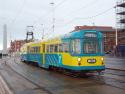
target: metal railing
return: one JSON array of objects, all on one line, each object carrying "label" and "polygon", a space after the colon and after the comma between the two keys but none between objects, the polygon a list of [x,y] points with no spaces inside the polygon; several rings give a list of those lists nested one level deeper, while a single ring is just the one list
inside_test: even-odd
[{"label": "metal railing", "polygon": [[117,5],[124,3],[125,3],[125,0],[118,0],[117,3]]}]

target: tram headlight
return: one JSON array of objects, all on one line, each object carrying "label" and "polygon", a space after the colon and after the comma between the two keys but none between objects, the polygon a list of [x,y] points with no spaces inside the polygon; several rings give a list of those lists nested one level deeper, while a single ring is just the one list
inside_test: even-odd
[{"label": "tram headlight", "polygon": [[78,60],[79,63],[81,60],[81,58],[76,59]]},{"label": "tram headlight", "polygon": [[101,60],[104,61],[104,58],[102,56]]}]

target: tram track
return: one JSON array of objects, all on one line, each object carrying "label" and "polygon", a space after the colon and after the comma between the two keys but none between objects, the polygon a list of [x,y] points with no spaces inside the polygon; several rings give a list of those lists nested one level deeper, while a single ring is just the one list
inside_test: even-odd
[{"label": "tram track", "polygon": [[[96,81],[103,82],[107,85],[115,87],[121,89],[125,90],[125,88],[121,86],[117,86],[118,83],[121,84],[123,83],[124,85],[125,81],[125,80],[121,79],[123,80],[119,79],[119,77],[123,77],[125,76],[123,75],[124,76],[120,75],[120,76],[116,74],[110,73],[104,73],[104,75],[96,75],[92,78],[90,79],[98,80]],[[112,74],[116,76],[118,76],[118,78],[118,79],[114,77],[113,79],[112,75],[108,76],[105,76],[108,74]]]},{"label": "tram track", "polygon": [[[6,64],[3,66],[7,67],[12,71],[18,75],[23,78],[37,87],[38,88],[34,88],[34,90],[36,90],[40,89],[48,94],[54,94],[52,92],[48,90],[44,87],[43,87],[40,85],[36,83],[30,79],[26,77],[12,68],[9,64]],[[7,68],[6,71],[9,71]]]},{"label": "tram track", "polygon": [[121,77],[125,77],[125,71],[117,70],[110,70],[106,69],[104,73],[104,74],[115,75]]},{"label": "tram track", "polygon": [[[101,84],[104,84],[105,85],[111,86],[116,88],[118,88],[123,90],[125,90],[125,88],[124,87],[118,87],[118,86],[114,85],[112,83],[118,82],[118,83],[125,83],[125,81],[119,80],[114,78],[107,77],[102,75],[91,75],[91,76],[88,76],[88,77],[86,76],[87,78]],[[80,78],[85,77],[84,75],[83,76],[79,76],[79,75],[73,75],[73,73],[69,73],[68,71],[67,73],[64,73],[64,75],[70,76],[76,78],[76,77],[80,77]],[[110,80],[110,82],[109,81],[106,81],[106,80]],[[107,79],[105,80],[105,79]]]},{"label": "tram track", "polygon": [[111,68],[107,68],[105,69],[111,70],[122,71],[124,71],[125,73],[125,70],[121,69]]},{"label": "tram track", "polygon": [[[107,77],[102,75],[93,75],[93,77],[88,77],[89,80],[92,80],[95,81],[96,83],[103,84],[103,85],[107,85],[110,86],[124,90],[125,88],[124,87],[120,87],[113,84],[112,83],[118,82],[118,83],[125,83],[125,81],[122,81],[114,78]],[[32,81],[30,80],[24,76],[16,71],[13,68],[11,68],[11,66],[8,65],[10,68],[27,79],[27,80],[30,81],[31,83],[34,83],[37,86],[38,85],[39,88],[44,88],[46,92],[46,89],[43,87],[40,86]],[[66,75],[66,76],[70,76],[75,78],[78,77],[78,76],[68,72],[63,73],[64,75]],[[48,92],[50,92],[48,94],[53,94],[51,92],[48,91],[47,89]],[[108,82],[104,80],[106,79],[109,80]],[[21,66],[20,64],[17,63],[15,63]],[[30,71],[29,71],[29,74],[30,74]],[[79,76],[81,78],[81,77]],[[109,82],[109,81],[111,81]],[[32,66],[33,67],[33,66]],[[55,72],[55,71],[54,71]]]}]

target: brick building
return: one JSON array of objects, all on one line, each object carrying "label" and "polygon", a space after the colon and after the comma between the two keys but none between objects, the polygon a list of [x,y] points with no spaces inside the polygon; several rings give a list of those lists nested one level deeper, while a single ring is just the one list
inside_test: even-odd
[{"label": "brick building", "polygon": [[21,46],[25,44],[26,43],[32,42],[37,40],[33,40],[31,39],[29,40],[17,40],[11,41],[9,51],[9,53],[17,52],[21,52],[20,51]]},{"label": "brick building", "polygon": [[22,45],[26,43],[26,41],[24,40],[13,40],[15,41],[11,41],[10,46],[10,53],[17,52],[19,52]]},{"label": "brick building", "polygon": [[76,26],[74,31],[83,30],[97,30],[102,32],[104,37],[104,51],[106,52],[114,49],[115,44],[116,46],[116,40],[115,42],[116,37],[116,33],[114,28],[109,26]]}]

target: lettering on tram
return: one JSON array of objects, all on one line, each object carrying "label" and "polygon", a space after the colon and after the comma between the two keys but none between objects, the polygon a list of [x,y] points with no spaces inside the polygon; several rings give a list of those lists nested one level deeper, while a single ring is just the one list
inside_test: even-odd
[{"label": "lettering on tram", "polygon": [[86,37],[97,37],[97,34],[95,33],[87,33],[83,36]]}]

